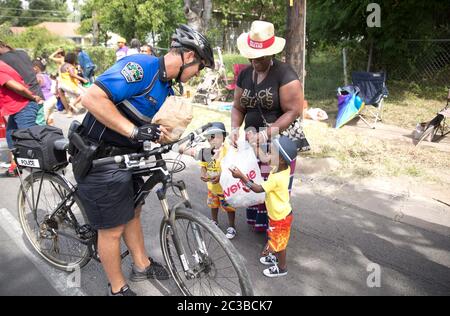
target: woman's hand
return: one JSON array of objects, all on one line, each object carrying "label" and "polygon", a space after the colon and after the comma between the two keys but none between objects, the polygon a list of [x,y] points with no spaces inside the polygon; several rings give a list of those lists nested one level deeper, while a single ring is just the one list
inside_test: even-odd
[{"label": "woman's hand", "polygon": [[239,138],[239,128],[232,128],[232,130],[230,134],[230,142],[233,147],[237,148],[237,142]]},{"label": "woman's hand", "polygon": [[34,101],[38,104],[43,104],[43,101],[41,97],[36,95],[34,96],[33,97],[33,101]]},{"label": "woman's hand", "polygon": [[257,133],[250,131],[248,132],[247,133],[247,139],[251,146],[252,145],[254,147],[258,147],[263,144],[267,143],[268,140],[267,133],[268,132],[264,131]]}]

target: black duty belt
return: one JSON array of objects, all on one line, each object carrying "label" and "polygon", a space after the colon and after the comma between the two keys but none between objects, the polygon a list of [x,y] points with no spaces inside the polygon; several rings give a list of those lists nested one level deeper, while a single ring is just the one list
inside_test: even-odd
[{"label": "black duty belt", "polygon": [[138,151],[135,149],[124,147],[119,147],[108,145],[103,144],[101,145],[100,145],[96,152],[95,159],[99,159],[107,157],[110,157],[118,155],[124,155],[128,154],[135,153]]}]

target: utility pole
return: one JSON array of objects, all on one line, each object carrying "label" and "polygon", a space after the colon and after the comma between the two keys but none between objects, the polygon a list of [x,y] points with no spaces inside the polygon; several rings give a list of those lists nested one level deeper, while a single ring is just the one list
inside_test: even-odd
[{"label": "utility pole", "polygon": [[292,66],[299,76],[303,91],[304,93],[305,71],[305,55],[306,33],[306,0],[286,0],[287,6],[287,17],[286,40],[286,62]]}]

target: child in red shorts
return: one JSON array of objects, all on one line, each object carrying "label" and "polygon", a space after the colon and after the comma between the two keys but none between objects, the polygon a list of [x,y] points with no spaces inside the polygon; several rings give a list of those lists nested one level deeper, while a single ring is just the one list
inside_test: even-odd
[{"label": "child in red shorts", "polygon": [[260,261],[263,265],[270,265],[270,267],[264,270],[263,274],[268,277],[278,277],[287,275],[286,250],[290,236],[290,232],[293,219],[292,210],[288,188],[290,179],[290,165],[292,161],[296,159],[297,153],[296,145],[287,136],[283,136],[273,139],[271,146],[270,164],[274,167],[267,180],[260,185],[255,183],[247,178],[238,168],[230,168],[233,177],[238,178],[249,188],[253,191],[258,193],[265,192],[266,196],[265,201],[268,213],[269,220],[268,241]]},{"label": "child in red shorts", "polygon": [[226,236],[228,239],[232,239],[236,236],[235,219],[235,209],[226,202],[222,188],[219,182],[221,173],[221,161],[226,154],[229,145],[224,141],[227,134],[224,124],[220,122],[214,122],[210,128],[204,133],[210,145],[208,148],[191,148],[189,149],[181,148],[180,152],[191,156],[200,161],[201,171],[201,180],[207,182],[208,192],[207,204],[210,209],[211,207],[211,216],[213,221],[218,225],[218,212],[220,208],[227,213],[228,221],[228,227],[226,231]]}]

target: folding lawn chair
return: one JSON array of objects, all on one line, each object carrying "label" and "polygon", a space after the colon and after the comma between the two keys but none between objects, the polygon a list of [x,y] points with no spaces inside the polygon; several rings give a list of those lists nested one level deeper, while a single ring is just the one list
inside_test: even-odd
[{"label": "folding lawn chair", "polygon": [[[383,104],[384,98],[388,97],[388,91],[386,87],[386,74],[382,72],[378,73],[362,72],[352,72],[352,79],[353,85],[358,87],[360,90],[360,95],[365,104],[365,109],[362,113],[358,114],[362,121],[368,125],[369,127],[374,129],[377,122],[382,120]],[[366,120],[366,116],[370,116]],[[374,123],[370,123],[371,119]]]}]

